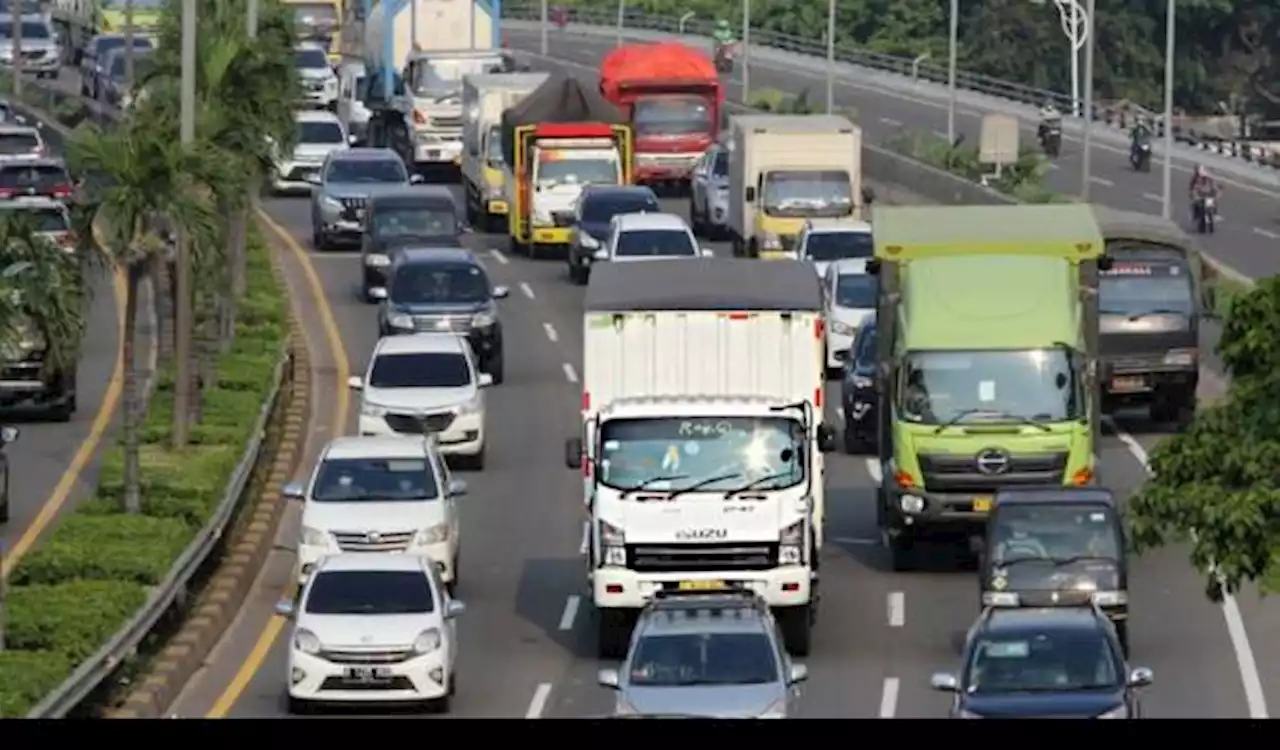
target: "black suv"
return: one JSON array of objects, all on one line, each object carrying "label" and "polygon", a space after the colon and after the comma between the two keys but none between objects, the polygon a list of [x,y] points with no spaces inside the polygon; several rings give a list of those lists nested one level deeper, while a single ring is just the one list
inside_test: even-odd
[{"label": "black suv", "polygon": [[458,219],[457,205],[447,188],[438,186],[415,186],[376,194],[367,205],[361,242],[362,294],[366,301],[373,301],[369,294],[372,287],[386,287],[387,270],[396,251],[409,246],[462,247],[461,238],[468,230]]},{"label": "black suv", "polygon": [[496,300],[504,298],[510,293],[505,286],[492,286],[485,271],[471,251],[464,248],[436,247],[402,248],[394,257],[388,270],[386,286],[370,288],[370,297],[382,302],[378,316],[379,336],[424,332],[451,332],[467,337],[481,371],[491,375],[494,384],[501,383],[504,377],[503,334]]},{"label": "black suv", "polygon": [[615,215],[627,213],[656,213],[662,211],[657,196],[650,188],[642,186],[601,186],[586,186],[580,196],[573,220],[575,227],[567,259],[570,279],[576,284],[585,284],[589,277],[591,264],[595,259],[595,253],[602,249],[608,237],[611,221]]},{"label": "black suv", "polygon": [[843,360],[841,387],[841,401],[844,425],[844,447],[846,454],[860,454],[875,446],[878,440],[876,373],[877,353],[875,317],[864,319],[855,335],[853,343],[847,352],[838,353],[837,357]]}]

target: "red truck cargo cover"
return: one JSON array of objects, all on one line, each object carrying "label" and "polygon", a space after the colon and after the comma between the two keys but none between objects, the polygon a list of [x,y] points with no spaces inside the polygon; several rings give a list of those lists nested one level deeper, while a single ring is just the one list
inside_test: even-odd
[{"label": "red truck cargo cover", "polygon": [[678,42],[664,42],[649,44],[631,44],[616,48],[603,59],[600,67],[601,91],[608,99],[616,104],[620,103],[620,87],[644,82],[697,83],[716,84],[719,98],[723,99],[723,89],[719,87],[719,77],[712,61],[705,53]]}]

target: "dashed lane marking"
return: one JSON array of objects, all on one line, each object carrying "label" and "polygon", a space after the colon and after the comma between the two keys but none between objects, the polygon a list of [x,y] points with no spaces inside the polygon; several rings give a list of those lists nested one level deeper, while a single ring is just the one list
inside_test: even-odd
[{"label": "dashed lane marking", "polygon": [[900,121],[892,118],[884,117],[880,117],[879,120],[881,123],[895,127],[899,127],[904,124]]},{"label": "dashed lane marking", "polygon": [[1163,203],[1163,198],[1161,195],[1148,192],[1141,193],[1143,198],[1151,201],[1159,203]]},{"label": "dashed lane marking", "polygon": [[1109,179],[1098,177],[1092,176],[1089,178],[1092,183],[1107,187],[1114,187],[1115,183]]},{"label": "dashed lane marking", "polygon": [[876,485],[881,485],[883,478],[881,465],[877,457],[867,457],[865,463],[867,472]]},{"label": "dashed lane marking", "polygon": [[571,383],[578,383],[578,376],[572,365],[568,363],[562,363],[563,370],[567,379]]},{"label": "dashed lane marking", "polygon": [[543,682],[538,684],[536,688],[525,715],[525,719],[540,719],[546,707],[552,688],[552,683]]},{"label": "dashed lane marking", "polygon": [[879,710],[878,718],[885,719],[891,719],[895,717],[900,684],[898,678],[894,677],[889,677],[884,680]]},{"label": "dashed lane marking", "polygon": [[532,289],[527,282],[520,282],[519,287],[522,293],[529,299],[535,299],[535,295]]},{"label": "dashed lane marking", "polygon": [[580,606],[580,595],[569,595],[566,601],[565,607],[559,622],[559,630],[564,631],[570,631],[573,629],[575,620]]},{"label": "dashed lane marking", "polygon": [[543,329],[548,339],[553,343],[558,342],[558,333],[552,324],[548,323],[543,323]]},{"label": "dashed lane marking", "polygon": [[506,265],[511,261],[498,249],[493,249],[489,251],[491,255],[499,264]]},{"label": "dashed lane marking", "polygon": [[1277,233],[1270,230],[1259,228],[1253,228],[1253,232],[1258,235],[1274,240],[1280,240],[1280,233]]},{"label": "dashed lane marking", "polygon": [[887,597],[888,613],[888,623],[890,627],[899,628],[903,627],[905,622],[905,597],[903,592],[890,592]]}]

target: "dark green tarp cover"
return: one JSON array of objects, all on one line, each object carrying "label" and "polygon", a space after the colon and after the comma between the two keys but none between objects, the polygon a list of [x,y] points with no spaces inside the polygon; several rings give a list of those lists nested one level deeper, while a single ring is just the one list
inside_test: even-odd
[{"label": "dark green tarp cover", "polygon": [[503,156],[507,164],[514,165],[514,132],[517,127],[548,122],[596,122],[610,124],[625,124],[626,120],[618,109],[601,95],[598,90],[560,72],[552,72],[545,82],[515,106],[504,111],[501,119]]}]

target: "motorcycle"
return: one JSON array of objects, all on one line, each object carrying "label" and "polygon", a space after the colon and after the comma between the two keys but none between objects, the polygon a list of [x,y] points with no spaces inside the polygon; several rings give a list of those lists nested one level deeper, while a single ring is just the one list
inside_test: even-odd
[{"label": "motorcycle", "polygon": [[1198,232],[1202,234],[1215,232],[1217,216],[1216,207],[1216,195],[1205,195],[1196,198],[1193,211]]},{"label": "motorcycle", "polygon": [[1149,172],[1151,164],[1151,144],[1149,140],[1144,139],[1134,143],[1131,147],[1130,158],[1131,164],[1135,171],[1144,172]]},{"label": "motorcycle", "polygon": [[1039,129],[1039,137],[1040,143],[1045,154],[1050,158],[1057,158],[1061,153],[1062,132],[1061,125],[1057,124],[1042,124]]},{"label": "motorcycle", "polygon": [[736,43],[726,43],[724,44],[718,44],[715,51],[714,64],[716,71],[723,74],[732,74],[734,67],[734,63],[736,55]]}]

